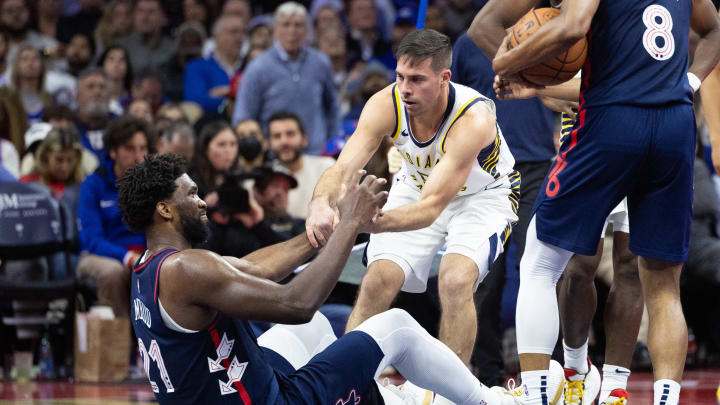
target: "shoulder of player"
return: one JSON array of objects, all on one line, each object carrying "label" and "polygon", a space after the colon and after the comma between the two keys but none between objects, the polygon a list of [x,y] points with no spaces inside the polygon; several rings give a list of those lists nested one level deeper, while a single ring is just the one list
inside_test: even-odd
[{"label": "shoulder of player", "polygon": [[395,123],[395,112],[396,106],[393,92],[394,84],[391,84],[374,94],[367,102],[362,112],[360,121],[369,124],[373,127],[378,129],[384,135],[394,127]]},{"label": "shoulder of player", "polygon": [[368,100],[367,104],[371,105],[374,107],[384,107],[393,106],[394,103],[393,100],[394,95],[393,90],[396,84],[392,83],[387,86],[381,90],[377,92]]},{"label": "shoulder of player", "polygon": [[444,146],[449,150],[453,149],[452,144],[457,143],[461,144],[463,148],[470,148],[467,150],[472,150],[486,146],[489,141],[495,136],[496,119],[493,113],[480,101],[469,107],[456,121],[449,130],[446,141]]},{"label": "shoulder of player", "polygon": [[163,265],[163,270],[164,278],[169,278],[176,281],[178,286],[190,288],[195,285],[204,285],[215,281],[222,278],[221,272],[217,270],[222,269],[224,260],[221,256],[211,251],[202,249],[186,249],[168,257]]},{"label": "shoulder of player", "polygon": [[484,105],[484,102],[482,99],[469,106],[456,121],[450,130],[450,133],[455,132],[464,132],[469,129],[480,129],[495,125],[496,118],[492,112]]}]

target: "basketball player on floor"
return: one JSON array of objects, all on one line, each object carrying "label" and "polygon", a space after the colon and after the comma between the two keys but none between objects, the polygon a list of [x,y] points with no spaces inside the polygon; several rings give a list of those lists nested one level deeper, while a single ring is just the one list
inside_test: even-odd
[{"label": "basketball player on floor", "polygon": [[[161,403],[331,405],[359,404],[418,405],[429,402],[431,398],[416,398],[417,392],[381,387],[373,380],[387,365],[392,365],[415,384],[439,393],[458,404],[506,405],[511,398],[480,383],[450,349],[432,337],[406,312],[396,309],[374,316],[340,339],[335,340],[329,321],[316,312],[336,284],[359,230],[368,225],[387,196],[381,189],[385,181],[369,176],[358,185],[364,170],[351,173],[343,184],[344,194],[336,202],[341,218],[323,250],[307,268],[287,284],[277,284],[315,251],[304,234],[286,242],[256,251],[242,259],[221,256],[209,251],[190,248],[208,236],[206,205],[197,195],[197,186],[187,175],[182,161],[174,155],[153,156],[126,173],[119,183],[119,203],[124,220],[131,228],[144,231],[147,237],[148,249],[133,270],[131,286],[131,317],[146,371],[157,400]],[[311,321],[299,326],[277,325],[256,339],[247,320],[294,324]]]},{"label": "basketball player on floor", "polygon": [[[506,37],[494,61],[498,94],[506,92],[510,82],[520,83],[517,73],[563,51],[587,34],[589,54],[583,70],[578,124],[562,148],[537,201],[524,257],[521,262],[521,280],[516,317],[518,345],[524,390],[522,401],[528,404],[547,403],[545,384],[550,354],[557,338],[558,326],[555,286],[573,252],[586,255],[594,254],[604,221],[612,209],[627,195],[631,225],[630,250],[639,256],[639,271],[645,299],[650,315],[649,347],[654,366],[655,388],[655,405],[676,405],[678,401],[687,345],[687,332],[679,297],[679,273],[687,255],[692,198],[692,176],[695,134],[692,95],[720,58],[720,25],[710,0],[644,0],[640,1],[620,0],[564,0],[561,15],[545,24],[519,46],[508,51]],[[693,64],[688,68],[688,35],[690,24],[701,37]]]},{"label": "basketball player on floor", "polygon": [[[642,293],[635,258],[629,250],[629,226],[626,202],[622,202],[612,211],[606,223],[613,225],[613,285],[607,300],[607,309],[605,313],[605,325],[606,341],[602,385],[595,367],[587,359],[587,341],[597,302],[594,279],[602,254],[602,240],[598,245],[598,251],[594,256],[576,255],[570,260],[559,293],[560,324],[562,328],[566,378],[564,394],[565,404],[591,404],[599,392],[601,404],[623,398],[627,401],[627,382],[643,309]],[[510,2],[490,0],[477,15],[468,31],[469,35],[489,58],[493,58],[505,35],[505,30],[511,26],[533,7],[557,7],[556,2],[525,0]],[[578,101],[580,82],[579,77],[564,84],[541,89],[525,88],[522,94],[513,93],[497,96],[502,99],[511,99],[550,96],[571,101]],[[560,142],[567,140],[575,121],[575,116],[563,113]]]},{"label": "basketball player on floor", "polygon": [[357,129],[344,148],[335,165],[326,171],[317,184],[310,208],[307,231],[311,240],[322,244],[332,232],[337,211],[335,207],[340,184],[347,176],[365,165],[384,137],[390,137],[405,160],[382,213],[373,224],[371,237],[367,249],[368,271],[363,280],[355,306],[348,322],[349,331],[368,318],[387,309],[399,291],[424,292],[432,260],[439,249],[448,245],[439,268],[439,292],[442,310],[439,338],[458,354],[462,361],[468,364],[476,334],[476,317],[472,294],[500,252],[516,216],[520,179],[513,169],[514,160],[495,121],[493,103],[473,89],[450,82],[451,46],[449,38],[433,30],[420,30],[408,34],[401,42],[397,51],[396,83],[373,95],[363,110]]}]

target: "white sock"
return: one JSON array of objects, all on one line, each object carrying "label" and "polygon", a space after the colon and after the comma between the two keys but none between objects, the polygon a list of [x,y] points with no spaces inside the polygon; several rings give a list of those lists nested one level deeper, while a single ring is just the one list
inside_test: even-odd
[{"label": "white sock", "polygon": [[587,359],[588,345],[588,340],[578,348],[572,348],[568,346],[563,338],[564,358],[564,368],[572,369],[581,374],[585,374],[589,372],[589,368]]},{"label": "white sock", "polygon": [[654,382],[654,405],[677,405],[679,400],[680,384],[675,381],[667,379],[662,379]]},{"label": "white sock", "polygon": [[547,391],[549,375],[549,370],[535,370],[533,371],[525,371],[521,372],[521,381],[523,389],[526,394],[525,400],[523,403],[526,405],[547,405],[549,400]]},{"label": "white sock", "polygon": [[629,369],[619,366],[608,364],[604,364],[602,370],[602,382],[599,402],[601,403],[607,399],[612,391],[616,389],[620,389],[627,390],[627,381],[631,373]]}]

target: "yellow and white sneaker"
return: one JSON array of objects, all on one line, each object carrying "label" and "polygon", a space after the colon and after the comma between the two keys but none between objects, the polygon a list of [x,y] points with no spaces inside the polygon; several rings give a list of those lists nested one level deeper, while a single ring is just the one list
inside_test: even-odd
[{"label": "yellow and white sneaker", "polygon": [[[548,381],[545,393],[547,397],[548,405],[562,405],[563,392],[565,383],[564,374],[564,368],[557,362],[551,359],[548,377]],[[490,389],[502,396],[502,405],[525,405],[527,397],[527,388],[524,384],[515,388],[515,382],[511,379],[508,383],[507,388],[497,386]]]},{"label": "yellow and white sneaker", "polygon": [[565,380],[564,393],[564,405],[588,405],[593,403],[598,395],[601,387],[601,383],[600,374],[597,368],[588,360],[589,370],[587,374],[580,374],[575,370],[567,368],[564,369]]},{"label": "yellow and white sneaker", "polygon": [[629,396],[627,391],[623,389],[614,389],[610,394],[607,399],[599,405],[627,405]]}]

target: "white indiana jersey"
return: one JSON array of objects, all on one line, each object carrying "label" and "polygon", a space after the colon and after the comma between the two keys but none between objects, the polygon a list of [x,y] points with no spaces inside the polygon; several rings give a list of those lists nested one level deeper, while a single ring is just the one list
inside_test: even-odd
[{"label": "white indiana jersey", "polygon": [[[396,120],[395,130],[391,135],[395,145],[403,157],[403,165],[396,177],[420,192],[433,169],[439,162],[445,153],[446,138],[453,125],[470,107],[479,102],[495,116],[495,107],[493,101],[471,88],[449,81],[448,105],[440,125],[433,138],[425,142],[419,142],[413,135],[410,125],[408,113],[401,99],[397,85],[393,86],[392,91]],[[502,184],[509,175],[513,174],[514,159],[503,137],[499,127],[496,123],[496,134],[494,142],[480,152],[466,181],[459,191],[458,196],[470,195],[487,188],[493,183],[498,182]],[[511,183],[516,179],[512,178]]]}]

